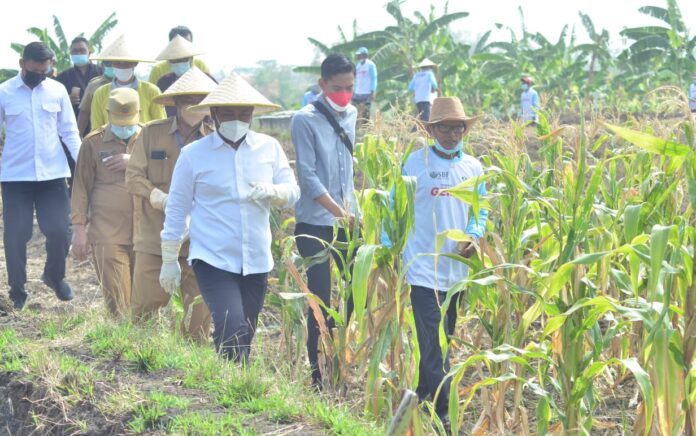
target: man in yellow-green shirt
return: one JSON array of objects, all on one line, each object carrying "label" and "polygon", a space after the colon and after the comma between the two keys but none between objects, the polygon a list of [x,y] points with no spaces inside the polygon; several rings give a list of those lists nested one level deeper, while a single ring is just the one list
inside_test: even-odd
[{"label": "man in yellow-green shirt", "polygon": [[130,49],[123,35],[93,59],[111,62],[114,73],[113,81],[98,88],[94,95],[91,110],[91,131],[95,130],[108,123],[107,108],[109,96],[113,89],[126,87],[134,89],[138,93],[140,102],[140,122],[145,123],[155,120],[166,118],[166,113],[161,105],[153,103],[152,100],[161,93],[156,86],[148,82],[138,80],[133,71],[139,62],[151,62],[135,54],[135,51]]},{"label": "man in yellow-green shirt", "polygon": [[[172,64],[168,61],[161,62],[158,62],[152,69],[148,81],[153,84],[157,84],[161,77],[171,72],[176,72],[172,70]],[[170,42],[178,35],[186,39],[190,42],[192,42],[193,38],[191,30],[185,26],[176,26],[169,31],[169,40]],[[193,57],[192,62],[192,66],[194,66],[205,73],[210,74],[209,68],[207,66],[204,61],[199,58]]]}]

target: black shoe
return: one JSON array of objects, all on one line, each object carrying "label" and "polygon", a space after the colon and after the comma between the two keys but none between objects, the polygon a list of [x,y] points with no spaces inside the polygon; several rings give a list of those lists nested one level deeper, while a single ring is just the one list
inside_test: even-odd
[{"label": "black shoe", "polygon": [[27,296],[27,292],[23,289],[10,289],[9,296],[13,303],[14,310],[22,310],[26,302]]},{"label": "black shoe", "polygon": [[61,280],[57,285],[49,281],[46,277],[44,272],[41,277],[42,282],[54,291],[58,299],[62,301],[69,301],[74,298],[74,294],[69,284],[65,280]]}]

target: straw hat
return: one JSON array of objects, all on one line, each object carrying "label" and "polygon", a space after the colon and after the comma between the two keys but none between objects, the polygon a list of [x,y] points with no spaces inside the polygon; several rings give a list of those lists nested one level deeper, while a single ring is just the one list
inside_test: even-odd
[{"label": "straw hat", "polygon": [[100,53],[97,55],[91,57],[92,60],[96,60],[116,62],[154,62],[138,55],[136,50],[131,49],[126,40],[125,35],[122,35]]},{"label": "straw hat", "polygon": [[427,67],[433,68],[437,68],[437,64],[434,63],[434,62],[427,58],[425,58],[418,64],[418,68],[429,68]]},{"label": "straw hat", "polygon": [[109,114],[110,123],[118,125],[136,125],[139,121],[139,114],[140,106],[138,93],[133,88],[119,88],[112,90],[109,96],[107,110]]},{"label": "straw hat", "polygon": [[468,118],[465,113],[461,102],[458,97],[437,97],[433,102],[429,120],[426,124],[430,125],[445,121],[464,121],[468,128],[469,126],[481,118],[480,116]]},{"label": "straw hat", "polygon": [[192,42],[177,34],[169,43],[161,53],[155,59],[159,61],[166,60],[164,61],[188,58],[203,54],[203,52],[197,49]]},{"label": "straw hat", "polygon": [[281,110],[281,106],[272,103],[257,90],[239,75],[234,72],[225,79],[198,105],[190,109],[204,109],[214,107],[230,107],[253,106],[255,115]]},{"label": "straw hat", "polygon": [[174,97],[186,95],[207,95],[216,88],[217,83],[201,70],[194,66],[178,79],[163,93],[155,97],[152,101],[159,104],[167,106],[175,106]]}]

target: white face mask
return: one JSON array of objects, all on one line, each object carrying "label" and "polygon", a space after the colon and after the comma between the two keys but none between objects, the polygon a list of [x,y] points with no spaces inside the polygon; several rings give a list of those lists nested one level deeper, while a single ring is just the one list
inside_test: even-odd
[{"label": "white face mask", "polygon": [[189,106],[179,111],[179,119],[189,126],[192,127],[196,126],[203,121],[206,116],[206,112],[198,111],[191,111]]},{"label": "white face mask", "polygon": [[239,120],[235,120],[233,121],[225,121],[221,123],[218,128],[218,132],[225,138],[234,142],[237,142],[248,133],[250,124]]},{"label": "white face mask", "polygon": [[114,71],[114,75],[117,80],[121,82],[127,82],[131,80],[133,78],[134,74],[134,68],[128,68],[124,69],[118,68],[114,68],[113,71]]}]

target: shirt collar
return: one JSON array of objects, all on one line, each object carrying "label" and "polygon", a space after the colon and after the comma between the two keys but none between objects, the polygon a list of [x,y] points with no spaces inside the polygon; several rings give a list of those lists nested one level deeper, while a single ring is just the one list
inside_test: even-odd
[{"label": "shirt collar", "polygon": [[139,81],[136,76],[134,81],[126,85],[119,85],[116,80],[116,78],[112,79],[112,89],[122,88],[129,87],[137,91],[139,86]]},{"label": "shirt collar", "polygon": [[109,123],[104,129],[103,140],[104,142],[108,142],[117,141],[119,138],[116,137],[113,133],[111,129],[111,124]]},{"label": "shirt collar", "polygon": [[[21,75],[21,69],[15,77],[16,81],[16,88],[20,88],[24,86],[30,90],[32,90],[29,86],[25,84]],[[45,80],[40,83],[34,88],[33,89],[38,89],[39,87],[43,87],[43,85],[45,81],[51,79],[47,76]]]}]

